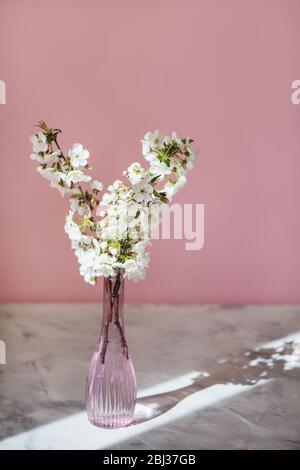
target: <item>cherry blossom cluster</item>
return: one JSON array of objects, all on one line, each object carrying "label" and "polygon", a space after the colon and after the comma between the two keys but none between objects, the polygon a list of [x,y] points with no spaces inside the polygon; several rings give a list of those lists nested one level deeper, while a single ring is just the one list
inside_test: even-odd
[{"label": "cherry blossom cluster", "polygon": [[128,182],[118,180],[108,187],[106,192],[100,198],[99,196],[103,189],[103,184],[86,173],[93,168],[88,163],[89,153],[81,144],[75,143],[65,156],[58,143],[59,129],[49,128],[43,121],[39,123],[39,132],[31,136],[32,150],[31,159],[38,162],[37,171],[50,182],[50,186],[59,190],[62,195],[70,194],[70,209],[66,219],[65,230],[71,241],[71,245],[78,260],[81,274],[88,283],[95,284],[98,277],[114,276],[119,269],[123,270],[125,277],[136,281],[144,278],[149,262],[149,254],[146,250],[150,244],[151,234],[159,222],[163,206],[171,201],[173,197],[186,182],[186,173],[192,169],[197,152],[193,145],[193,141],[189,137],[180,139],[174,131],[169,137],[157,131],[146,133],[142,142],[142,152],[147,164],[147,169],[137,162],[133,163],[123,174]]}]

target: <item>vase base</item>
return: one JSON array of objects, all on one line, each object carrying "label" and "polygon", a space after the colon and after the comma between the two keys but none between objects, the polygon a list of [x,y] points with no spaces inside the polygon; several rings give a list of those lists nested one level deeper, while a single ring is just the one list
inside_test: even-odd
[{"label": "vase base", "polygon": [[134,424],[135,420],[134,418],[120,418],[120,417],[100,418],[92,417],[88,416],[90,423],[97,427],[108,429],[115,429],[120,428],[127,427],[130,425]]}]

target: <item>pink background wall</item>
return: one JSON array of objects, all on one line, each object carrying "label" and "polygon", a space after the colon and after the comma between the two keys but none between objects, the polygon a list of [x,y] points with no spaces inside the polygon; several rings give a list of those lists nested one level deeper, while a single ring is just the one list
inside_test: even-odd
[{"label": "pink background wall", "polygon": [[200,157],[187,185],[175,202],[205,203],[205,248],[198,252],[184,251],[184,241],[159,241],[154,243],[148,278],[141,283],[128,285],[127,301],[195,302],[300,302],[299,209],[300,184],[300,107],[291,103],[291,81],[300,78],[300,0],[294,0],[56,0],[0,0],[0,45],[1,59],[0,78],[7,83],[7,105],[0,105],[1,199],[1,301],[97,301],[100,288],[86,285],[78,273],[77,263],[63,230],[64,220],[68,205],[35,171],[35,164],[29,160],[30,148],[27,137],[33,130],[32,124],[41,119],[64,130],[62,141],[67,148],[77,141],[90,149],[95,176],[107,184],[120,177],[124,168],[140,156],[140,140],[145,131],[159,128],[167,132],[175,129],[182,135],[188,134],[194,137],[200,150]]}]

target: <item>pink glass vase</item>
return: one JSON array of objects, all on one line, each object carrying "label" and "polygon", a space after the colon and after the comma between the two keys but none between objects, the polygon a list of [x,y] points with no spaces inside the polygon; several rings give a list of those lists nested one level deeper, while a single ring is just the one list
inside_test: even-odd
[{"label": "pink glass vase", "polygon": [[90,364],[86,387],[86,406],[88,417],[91,423],[99,427],[114,428],[127,426],[133,422],[137,391],[135,374],[132,362],[128,352],[128,348],[125,335],[123,309],[124,299],[124,282],[123,273],[120,269],[114,277],[104,278],[103,301],[103,314],[101,331],[97,347]]}]

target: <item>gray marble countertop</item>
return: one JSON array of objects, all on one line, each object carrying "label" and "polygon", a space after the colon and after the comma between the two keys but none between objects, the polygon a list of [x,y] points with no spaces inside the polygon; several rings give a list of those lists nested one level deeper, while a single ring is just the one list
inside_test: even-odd
[{"label": "gray marble countertop", "polygon": [[107,430],[94,427],[87,420],[84,407],[84,389],[88,365],[98,337],[101,314],[99,304],[12,304],[0,306],[0,339],[6,342],[6,365],[0,365],[0,449],[171,449],[300,449],[300,306],[270,306],[126,305],[127,338],[137,375],[139,394],[137,409],[137,424],[123,429]]}]

